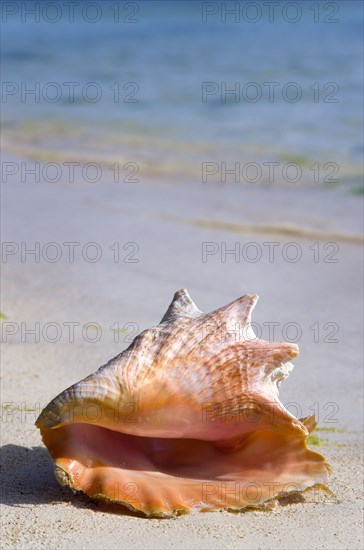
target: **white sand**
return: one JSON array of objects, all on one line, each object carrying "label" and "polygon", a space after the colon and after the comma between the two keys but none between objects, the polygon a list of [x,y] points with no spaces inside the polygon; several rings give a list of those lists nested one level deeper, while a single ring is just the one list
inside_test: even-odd
[{"label": "white sand", "polygon": [[[13,321],[20,330],[3,345],[2,402],[20,408],[12,413],[3,406],[2,439],[3,472],[2,513],[3,548],[174,548],[362,548],[361,486],[362,482],[360,444],[362,437],[362,247],[357,238],[361,230],[362,197],[341,190],[274,188],[164,184],[146,181],[136,184],[15,184],[3,186],[3,241],[32,244],[59,243],[64,257],[57,263],[28,259],[22,264],[20,254],[9,257],[3,268],[3,325]],[[34,426],[34,408],[39,410],[57,393],[94,370],[128,345],[120,334],[120,343],[113,342],[112,324],[135,323],[139,331],[160,321],[175,291],[185,286],[202,311],[212,310],[248,292],[261,295],[253,320],[258,323],[279,322],[276,339],[284,339],[283,328],[286,323],[297,323],[303,332],[299,344],[301,352],[292,375],[281,387],[282,402],[296,405],[304,416],[318,410],[320,427],[344,429],[341,433],[317,432],[320,438],[328,439],[318,450],[328,457],[334,469],[330,486],[335,496],[314,493],[283,498],[272,512],[194,514],[171,520],[147,520],[74,494],[54,481],[50,459]],[[104,253],[99,263],[86,262],[77,251],[75,263],[68,262],[63,242],[96,242]],[[257,263],[236,260],[230,255],[222,263],[220,253],[223,240],[228,249],[253,241],[264,253]],[[38,322],[41,331],[47,323],[56,322],[62,329],[60,340],[52,344],[41,337],[39,342],[23,332]],[[111,244],[120,242],[121,259],[134,249],[123,250],[124,243],[135,242],[139,246],[138,263],[114,262]],[[102,338],[94,344],[82,339],[82,326],[92,320],[103,328]],[[293,241],[301,248],[302,259],[293,264],[281,257],[285,244]],[[202,261],[202,242],[217,243],[220,252]],[[336,241],[335,264],[322,261],[335,249],[322,249],[327,241]],[[78,322],[73,343],[69,342],[66,322]],[[277,242],[275,260],[270,263],[267,252],[267,242]],[[337,323],[337,343],[327,342],[332,328],[325,323]],[[319,261],[314,263],[312,245],[318,241]],[[299,237],[296,228],[310,229],[312,236]],[[316,343],[312,327],[316,322],[320,332]],[[289,224],[296,226],[293,235],[284,234]],[[252,227],[265,225],[264,231],[254,235]],[[278,233],[268,231],[279,226]]]}]

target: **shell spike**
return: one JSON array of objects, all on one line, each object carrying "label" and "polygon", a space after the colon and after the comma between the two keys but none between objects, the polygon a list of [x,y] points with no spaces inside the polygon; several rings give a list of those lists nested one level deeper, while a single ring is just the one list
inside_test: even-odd
[{"label": "shell spike", "polygon": [[189,295],[188,291],[184,288],[175,293],[173,299],[161,321],[161,323],[172,321],[178,318],[183,316],[190,317],[195,317],[203,314],[197,307]]},{"label": "shell spike", "polygon": [[242,296],[229,304],[220,308],[209,314],[209,317],[219,326],[223,324],[227,332],[240,332],[249,335],[250,338],[256,338],[251,327],[251,320],[252,312],[258,299],[258,295],[252,295],[248,294]]}]

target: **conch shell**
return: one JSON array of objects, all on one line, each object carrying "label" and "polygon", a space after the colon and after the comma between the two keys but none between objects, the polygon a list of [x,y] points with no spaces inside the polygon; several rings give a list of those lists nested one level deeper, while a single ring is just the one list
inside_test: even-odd
[{"label": "conch shell", "polygon": [[246,295],[208,314],[202,314],[184,289],[177,293],[159,325],[140,333],[128,348],[94,373],[62,392],[47,405],[38,418],[36,424],[53,459],[55,475],[60,483],[90,496],[120,503],[147,516],[171,516],[186,512],[258,507],[280,495],[327,482],[329,467],[321,455],[308,449],[306,445],[307,434],[316,426],[314,417],[298,420],[283,406],[278,397],[278,385],[289,373],[293,366],[288,362],[299,354],[297,346],[291,343],[270,343],[256,338],[250,324],[257,296]]}]

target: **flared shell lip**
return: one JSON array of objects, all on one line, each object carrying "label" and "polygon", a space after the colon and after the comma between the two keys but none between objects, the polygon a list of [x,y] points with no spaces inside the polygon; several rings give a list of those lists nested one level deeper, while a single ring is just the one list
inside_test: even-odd
[{"label": "flared shell lip", "polygon": [[[250,510],[265,510],[274,507],[280,499],[297,492],[302,493],[313,490],[318,489],[331,493],[326,484],[331,473],[331,466],[325,460],[321,475],[316,477],[315,484],[308,481],[297,483],[293,482],[287,485],[285,489],[279,491],[270,498],[260,502],[254,503],[240,503],[235,506],[217,505],[213,502],[209,503],[205,501],[177,505],[172,509],[164,509],[157,507],[153,509],[145,509],[142,507],[135,506],[131,503],[123,500],[112,498],[102,493],[87,494],[81,487],[77,487],[72,476],[60,466],[55,464],[55,474],[57,479],[61,485],[69,487],[74,494],[85,494],[93,500],[103,501],[110,504],[115,504],[126,508],[139,517],[152,518],[169,518],[190,513],[227,511],[232,513],[247,512]],[[310,451],[319,457],[317,453]]]}]

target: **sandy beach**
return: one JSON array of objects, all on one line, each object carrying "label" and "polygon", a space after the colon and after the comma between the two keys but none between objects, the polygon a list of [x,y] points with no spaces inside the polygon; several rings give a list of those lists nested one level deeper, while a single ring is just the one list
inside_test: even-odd
[{"label": "sandy beach", "polygon": [[[162,182],[144,179],[137,184],[115,184],[105,181],[90,185],[84,182],[3,184],[3,242],[8,243],[3,256],[2,289],[2,476],[2,548],[125,548],[273,548],[362,548],[362,375],[362,198],[343,185],[335,189],[313,187],[216,185]],[[175,291],[185,286],[200,309],[208,312],[246,293],[258,293],[260,298],[253,318],[263,338],[267,338],[268,323],[276,323],[275,339],[296,341],[301,349],[293,371],[280,390],[281,401],[302,417],[315,412],[319,426],[313,448],[325,455],[332,466],[331,493],[316,490],[281,498],[270,511],[222,512],[186,515],[175,519],[145,519],[121,508],[89,500],[58,485],[53,475],[51,460],[34,424],[38,412],[59,392],[96,369],[127,346],[135,334],[159,322]],[[72,262],[69,253],[69,242],[76,243]],[[70,338],[70,323],[74,323],[74,334]],[[37,253],[26,254],[32,247]]]}]

